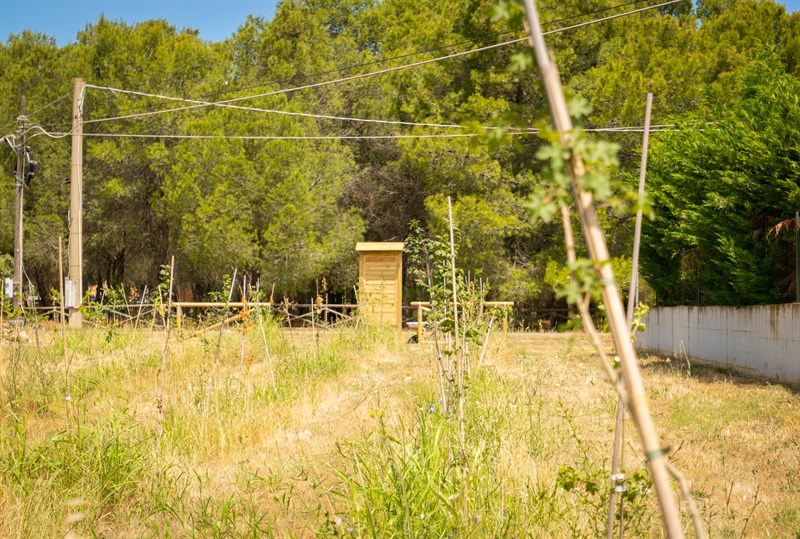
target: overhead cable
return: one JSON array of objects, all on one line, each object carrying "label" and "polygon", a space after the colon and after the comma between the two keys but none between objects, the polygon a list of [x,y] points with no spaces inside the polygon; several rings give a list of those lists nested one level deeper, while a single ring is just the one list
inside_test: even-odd
[{"label": "overhead cable", "polygon": [[[484,46],[435,58],[361,74],[289,88],[214,102],[203,102],[187,106],[102,119],[102,121],[121,120],[131,118],[138,118],[182,111],[204,108],[210,106],[218,106],[275,95],[283,94],[361,79],[393,72],[454,58],[465,56],[522,42],[527,41],[528,37],[524,37]],[[669,0],[669,1],[609,16],[546,32],[543,35],[551,35],[646,11],[680,2],[685,0]],[[116,89],[89,84],[85,87],[111,91],[116,91]]]},{"label": "overhead cable", "polygon": [[[381,64],[427,53],[448,49],[459,46],[474,43],[470,39],[420,50],[404,54],[381,59],[342,67],[304,75],[299,79],[302,80],[333,73],[343,73],[358,68]],[[636,0],[580,14],[578,14],[543,23],[544,27],[578,18],[594,15],[620,8],[638,4],[648,1],[649,0]],[[289,79],[282,79],[236,89],[235,91],[244,91],[289,82]],[[509,30],[497,34],[497,36],[501,36],[519,32],[521,30]],[[230,93],[234,90],[232,90],[224,93]]]},{"label": "overhead cable", "polygon": [[68,93],[41,107],[35,111],[26,115],[30,117],[46,109],[71,96],[73,94]]},{"label": "overhead cable", "polygon": [[[458,138],[477,137],[477,133],[420,134],[363,135],[299,135],[295,136],[289,135],[205,135],[165,134],[105,133],[89,133],[84,132],[83,137],[108,138],[128,138],[151,139],[155,138],[170,139],[197,139],[238,140],[338,140],[379,139],[413,139],[436,138]],[[61,138],[71,133],[42,133],[55,138]],[[509,133],[513,135],[518,135],[524,133]]]},{"label": "overhead cable", "polygon": [[[106,90],[118,93],[125,93],[142,97],[148,97],[194,104],[204,106],[210,106],[255,112],[319,119],[323,119],[364,123],[371,123],[420,127],[443,128],[455,128],[460,129],[464,126],[457,124],[433,123],[415,122],[392,120],[370,119],[298,112],[236,105],[224,103],[217,103],[176,97],[108,87],[103,87],[87,84],[87,87]],[[117,117],[92,119],[83,121],[84,124],[98,123],[123,119],[132,119],[144,117],[180,109],[168,109],[164,111],[156,111],[133,114]]]},{"label": "overhead cable", "polygon": [[[97,138],[182,139],[227,140],[361,140],[384,139],[416,139],[439,138],[465,138],[482,136],[480,133],[449,133],[366,135],[203,135],[181,134],[135,133],[88,133],[84,132],[82,136]],[[590,132],[624,133],[635,132],[642,132],[645,128],[641,126],[630,126],[628,127],[587,128],[581,131]],[[661,132],[674,130],[674,124],[662,124],[651,126],[651,132]],[[63,138],[72,134],[70,132],[50,133],[37,126],[41,134],[54,138]],[[532,128],[526,132],[510,131],[506,133],[511,136],[532,135],[538,133],[538,129]]]}]

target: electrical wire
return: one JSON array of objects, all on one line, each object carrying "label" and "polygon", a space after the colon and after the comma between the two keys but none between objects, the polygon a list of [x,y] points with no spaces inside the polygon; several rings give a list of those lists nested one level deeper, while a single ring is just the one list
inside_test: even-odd
[{"label": "electrical wire", "polygon": [[41,107],[35,111],[26,115],[28,118],[56,104],[66,98],[70,97],[73,94],[68,93]]},{"label": "electrical wire", "polygon": [[[420,66],[448,59],[460,57],[506,46],[528,40],[528,37],[523,37],[434,58],[366,73],[284,89],[214,102],[204,102],[188,106],[100,119],[95,121],[108,121],[153,116],[171,112],[187,111],[212,106],[218,106],[275,95],[283,94],[361,79]],[[605,17],[550,31],[544,33],[544,35],[559,33],[642,12],[684,1],[685,0],[670,0],[659,4]],[[96,85],[86,84],[84,87],[110,91],[117,91],[116,89]],[[88,120],[83,123],[87,123],[94,120]]]},{"label": "electrical wire", "polygon": [[[73,131],[71,130],[67,132],[55,133],[50,133],[40,126],[34,125],[27,131],[29,132],[34,130],[38,130],[41,134],[53,139],[60,139],[64,138],[73,134]],[[36,136],[34,133],[31,137],[32,138]]]},{"label": "electrical wire", "polygon": [[[418,55],[447,49],[458,46],[475,43],[469,39],[435,47],[420,50],[400,55],[373,61],[360,63],[301,76],[298,80],[305,80],[314,77],[336,73],[343,73],[358,68],[381,64]],[[590,16],[620,8],[638,4],[645,2],[650,0],[637,0],[612,6],[543,23],[544,27],[582,17]],[[234,90],[230,90],[224,93],[230,93],[234,91],[240,92],[275,85],[281,85],[291,81],[293,79],[282,79],[240,88]],[[509,30],[495,34],[501,36],[519,32],[521,30]]]},{"label": "electrical wire", "polygon": [[2,170],[7,170],[7,168],[6,168],[8,164],[11,159],[16,157],[15,154],[9,154],[9,155],[3,163]]},{"label": "electrical wire", "polygon": [[[477,137],[478,133],[423,134],[360,135],[328,135],[310,136],[300,135],[296,136],[288,135],[199,135],[173,134],[144,134],[122,133],[83,133],[84,137],[106,138],[167,139],[231,140],[349,140],[402,139],[449,138],[460,138]],[[55,138],[62,138],[70,133],[42,133]],[[516,135],[524,133],[509,133]]]},{"label": "electrical wire", "polygon": [[[462,138],[479,137],[480,133],[406,134],[372,135],[205,135],[148,133],[144,134],[126,133],[83,133],[83,137],[102,138],[168,139],[228,140],[365,140],[388,139],[417,139],[440,138]],[[643,126],[628,126],[624,127],[588,128],[581,130],[585,132],[624,133],[636,133],[645,131]],[[659,124],[651,127],[650,132],[653,133],[676,130],[674,124]],[[526,131],[510,131],[506,133],[510,136],[532,135],[538,133],[540,129],[532,128]],[[53,138],[64,138],[72,133],[50,133],[39,127],[40,133]]]},{"label": "electrical wire", "polygon": [[[206,106],[216,106],[239,110],[309,118],[368,123],[438,128],[455,128],[460,129],[464,126],[457,124],[428,123],[375,119],[370,119],[298,112],[233,105],[225,103],[217,103],[142,92],[108,87],[103,87],[87,84],[87,87],[134,95],[141,97],[148,97]],[[123,118],[132,119],[151,115],[155,112],[165,112],[163,111],[154,111],[128,115],[122,117],[104,118],[84,120],[84,124],[98,123],[116,120]]]}]

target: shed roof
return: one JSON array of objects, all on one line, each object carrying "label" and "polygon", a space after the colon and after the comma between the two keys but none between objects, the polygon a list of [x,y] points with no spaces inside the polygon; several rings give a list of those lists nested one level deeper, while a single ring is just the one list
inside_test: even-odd
[{"label": "shed roof", "polygon": [[360,252],[369,251],[403,251],[404,247],[404,242],[358,242],[356,246],[356,251]]}]

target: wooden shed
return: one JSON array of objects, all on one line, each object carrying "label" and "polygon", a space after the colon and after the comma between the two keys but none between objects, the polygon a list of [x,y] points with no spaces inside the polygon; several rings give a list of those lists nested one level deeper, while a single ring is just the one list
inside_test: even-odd
[{"label": "wooden shed", "polygon": [[377,325],[393,325],[402,328],[402,255],[404,246],[403,242],[358,242],[355,249],[359,254],[359,303],[365,322]]}]

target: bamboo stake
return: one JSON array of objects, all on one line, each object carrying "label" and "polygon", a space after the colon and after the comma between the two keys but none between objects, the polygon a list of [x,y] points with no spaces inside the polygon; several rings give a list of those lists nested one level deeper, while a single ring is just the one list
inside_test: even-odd
[{"label": "bamboo stake", "polygon": [[453,301],[454,334],[456,346],[458,346],[459,338],[459,326],[458,307],[457,294],[456,271],[454,245],[454,231],[452,213],[452,204],[451,197],[448,195],[448,214],[450,242],[451,265]]},{"label": "bamboo stake", "polygon": [[[632,263],[630,287],[627,308],[627,321],[629,328],[633,320],[635,306],[638,304],[638,286],[639,276],[638,267],[642,221],[643,215],[640,207],[636,214]],[[643,141],[638,191],[640,197],[644,194],[646,173],[652,103],[653,97],[652,93],[648,92],[647,95],[645,117]]]},{"label": "bamboo stake", "polygon": [[315,307],[314,298],[312,298],[310,305],[310,316],[312,328],[312,340],[315,344],[315,360],[319,360],[319,344],[316,327],[315,320]]},{"label": "bamboo stake", "polygon": [[65,328],[65,318],[64,295],[63,261],[62,243],[63,241],[62,236],[59,236],[58,256],[59,278],[60,317],[60,328],[64,361],[66,366],[67,358],[67,346]]},{"label": "bamboo stake", "polygon": [[483,366],[485,353],[488,345],[490,334],[495,317],[493,315],[490,319],[487,330],[485,338],[479,359],[478,366]]},{"label": "bamboo stake", "polygon": [[63,265],[63,237],[59,236],[58,256],[59,276],[60,319],[60,328],[62,343],[64,366],[64,383],[66,415],[66,420],[69,427],[70,415],[71,394],[69,382],[69,371],[70,363],[68,359],[67,344],[65,328],[64,284]]},{"label": "bamboo stake", "polygon": [[[685,537],[675,496],[671,487],[665,461],[665,452],[660,443],[651,415],[637,361],[637,356],[630,338],[630,331],[625,322],[625,315],[609,262],[609,256],[603,232],[598,223],[592,195],[581,190],[576,180],[584,174],[583,163],[579,156],[572,155],[567,169],[572,179],[572,187],[590,256],[595,261],[602,285],[602,294],[616,349],[621,359],[622,369],[628,388],[628,397],[630,409],[642,441],[666,530],[668,536],[674,539]],[[554,123],[564,143],[568,143],[572,126],[556,65],[550,61],[533,0],[524,0],[526,16],[530,39],[545,86]]]},{"label": "bamboo stake", "polygon": [[138,329],[138,325],[146,296],[147,292],[147,285],[145,285],[141,295],[138,309],[136,318],[134,324],[134,330]]},{"label": "bamboo stake", "polygon": [[[127,295],[127,290],[126,292],[124,282],[121,286],[121,290],[126,311],[126,317],[128,324],[132,319],[132,318],[130,310],[130,306],[128,302]],[[124,321],[123,324],[125,323]]]},{"label": "bamboo stake", "polygon": [[[274,393],[277,395],[277,384],[275,372],[273,367],[269,349],[269,347],[263,322],[262,311],[262,306],[261,299],[259,294],[260,290],[260,278],[257,282],[257,294],[259,301],[257,308],[257,314],[265,352],[265,357],[269,370]],[[272,300],[272,294],[270,297],[270,303]],[[274,285],[273,287],[273,294],[274,292]]]},{"label": "bamboo stake", "polygon": [[[204,433],[205,425],[205,417],[213,394],[216,371],[219,360],[223,330],[228,312],[228,305],[232,300],[232,296],[234,291],[238,269],[235,269],[233,275],[228,297],[223,315],[223,322],[219,324],[219,330],[218,337],[212,362],[212,368],[208,379],[205,405],[203,409],[203,419],[202,428]],[[241,316],[241,312],[240,314],[236,316]]]},{"label": "bamboo stake", "polygon": [[163,431],[164,410],[163,401],[166,369],[167,367],[168,347],[170,334],[170,322],[171,302],[174,278],[174,254],[171,258],[170,271],[170,278],[167,299],[167,306],[165,316],[165,336],[164,345],[162,351],[161,365],[159,371],[159,385],[156,398],[156,403],[158,414],[157,446],[160,446],[160,442]]},{"label": "bamboo stake", "polygon": [[242,324],[240,344],[239,365],[239,390],[241,390],[241,385],[243,380],[244,372],[245,341],[246,331],[246,327],[248,312],[246,293],[247,276],[245,273],[242,277],[242,286],[240,290],[242,297],[242,301],[243,305],[241,313]]},{"label": "bamboo stake", "polygon": [[450,241],[451,269],[453,300],[453,310],[454,330],[453,353],[455,362],[458,396],[458,417],[460,450],[462,462],[461,473],[462,517],[465,522],[468,518],[467,480],[465,426],[464,413],[464,397],[463,393],[464,381],[464,350],[459,341],[459,315],[457,291],[454,239],[454,229],[452,213],[452,200],[448,195],[448,214]]},{"label": "bamboo stake", "polygon": [[[624,433],[624,405],[621,398],[618,398],[614,433],[611,470],[611,489],[609,499],[609,507],[606,532],[607,539],[612,539],[613,535],[617,489],[617,482],[624,479],[620,473],[620,464],[622,460]],[[638,266],[642,220],[642,209],[638,208],[636,215],[631,273],[628,298],[626,321],[629,329],[631,328],[636,304],[638,303],[638,283],[639,279]],[[645,120],[638,192],[640,197],[644,193],[652,102],[653,94],[648,92],[646,100]],[[624,529],[623,514],[621,509],[620,514],[620,534]]]}]

